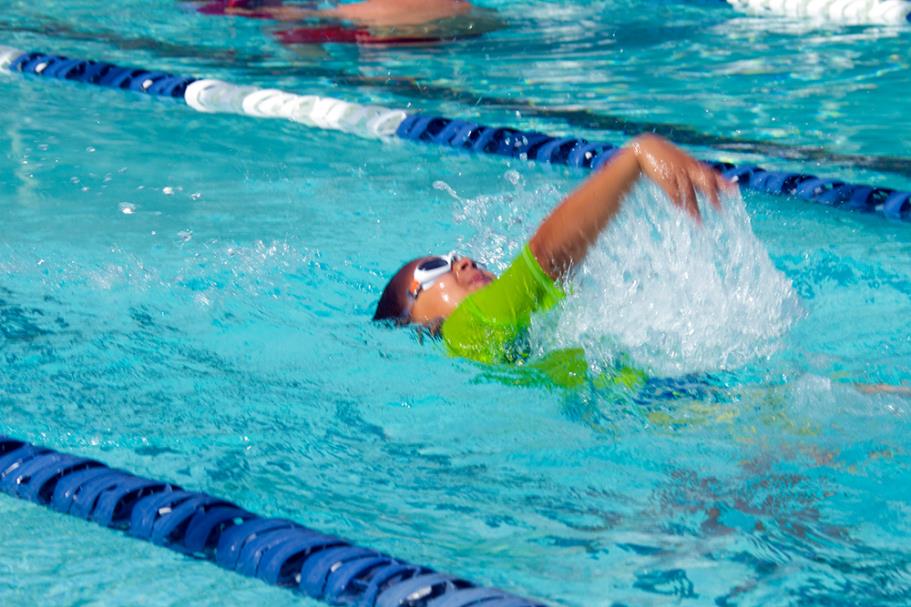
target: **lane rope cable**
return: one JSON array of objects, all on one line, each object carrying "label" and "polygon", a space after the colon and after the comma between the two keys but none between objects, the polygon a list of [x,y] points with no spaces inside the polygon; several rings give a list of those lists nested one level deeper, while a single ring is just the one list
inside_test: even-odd
[{"label": "lane rope cable", "polygon": [[[0,46],[0,70],[79,82],[181,100],[197,111],[241,114],[261,118],[279,118],[322,129],[342,131],[363,137],[380,139],[397,138],[463,150],[586,169],[596,169],[604,165],[619,148],[611,143],[590,141],[579,137],[557,137],[534,131],[527,131],[506,127],[491,127],[472,122],[415,113],[373,105],[363,105],[325,96],[299,95],[278,90],[236,85],[218,80],[193,78],[94,61],[81,60]],[[717,170],[743,187],[772,195],[789,196],[843,209],[879,214],[893,220],[911,221],[911,192],[891,188],[852,183],[835,178],[822,178],[812,174],[768,169],[751,165],[737,166],[730,162],[704,160]]]},{"label": "lane rope cable", "polygon": [[335,536],[324,534],[289,520],[260,517],[228,501],[199,492],[185,490],[174,483],[139,477],[89,458],[63,453],[0,435],[0,492],[102,525],[183,554],[212,561],[223,568],[260,579],[268,584],[285,587],[330,604],[357,607],[545,607],[541,604],[494,588],[476,586],[470,582],[357,545]]}]

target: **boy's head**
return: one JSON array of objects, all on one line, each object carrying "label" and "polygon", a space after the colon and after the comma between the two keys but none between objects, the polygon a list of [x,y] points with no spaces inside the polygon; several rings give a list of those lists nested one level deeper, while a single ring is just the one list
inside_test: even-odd
[{"label": "boy's head", "polygon": [[392,320],[399,324],[414,323],[432,325],[448,317],[468,295],[493,281],[495,276],[471,259],[450,253],[449,255],[424,257],[412,260],[400,268],[386,286],[377,305],[373,320]]}]

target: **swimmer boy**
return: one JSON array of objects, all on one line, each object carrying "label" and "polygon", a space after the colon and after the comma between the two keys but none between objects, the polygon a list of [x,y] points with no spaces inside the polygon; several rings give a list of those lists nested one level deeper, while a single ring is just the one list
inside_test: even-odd
[{"label": "swimmer boy", "polygon": [[375,311],[374,319],[421,326],[440,336],[450,354],[486,363],[517,362],[522,358],[520,343],[533,313],[549,309],[565,295],[557,284],[583,261],[589,249],[618,212],[627,193],[641,175],[645,175],[661,187],[675,205],[686,210],[696,222],[700,220],[696,191],[703,193],[716,207],[720,207],[719,192],[735,187],[710,168],[660,137],[647,135],[637,138],[622,149],[603,167],[560,203],[540,225],[508,269],[498,278],[471,259],[453,254],[417,258],[402,266],[385,287]]}]

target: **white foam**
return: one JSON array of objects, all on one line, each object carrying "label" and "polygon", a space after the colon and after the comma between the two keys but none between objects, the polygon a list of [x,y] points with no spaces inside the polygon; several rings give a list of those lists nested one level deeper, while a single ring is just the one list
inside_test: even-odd
[{"label": "white foam", "polygon": [[740,195],[727,196],[724,212],[704,211],[704,223],[701,227],[669,203],[655,185],[643,182],[632,191],[617,218],[601,237],[572,281],[571,292],[554,328],[536,328],[535,336],[545,348],[583,346],[591,362],[606,363],[623,353],[631,355],[638,364],[661,373],[678,373],[735,368],[754,358],[770,355],[802,312],[789,280],[775,268],[764,246],[752,232],[749,218]]}]

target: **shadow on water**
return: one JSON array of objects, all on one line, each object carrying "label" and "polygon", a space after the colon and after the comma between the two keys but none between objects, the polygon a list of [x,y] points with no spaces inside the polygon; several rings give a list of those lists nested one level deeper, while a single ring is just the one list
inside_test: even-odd
[{"label": "shadow on water", "polygon": [[[52,317],[47,315],[40,308],[25,307],[13,301],[15,294],[7,288],[0,287],[0,335],[6,343],[1,345],[7,346],[12,342],[32,342],[39,338],[49,336],[56,330],[65,330],[69,328],[68,323],[60,316]],[[48,329],[41,326],[42,322],[54,325],[55,329]]]}]

